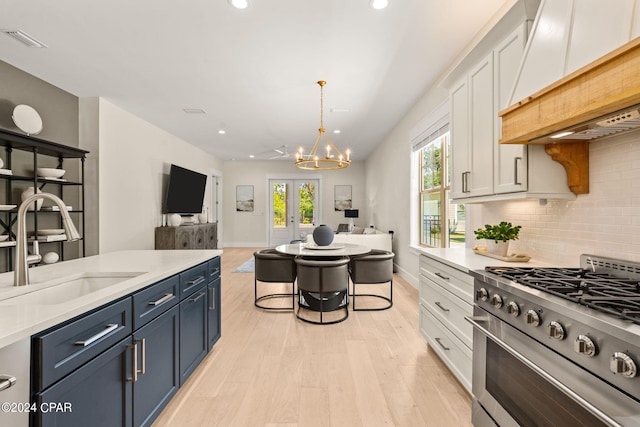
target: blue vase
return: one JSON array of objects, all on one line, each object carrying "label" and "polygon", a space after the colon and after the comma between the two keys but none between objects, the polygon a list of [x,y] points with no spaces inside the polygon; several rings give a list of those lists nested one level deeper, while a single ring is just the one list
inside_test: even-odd
[{"label": "blue vase", "polygon": [[327,225],[319,225],[314,229],[313,234],[313,239],[315,243],[319,246],[327,246],[331,244],[334,237],[334,233],[331,227]]}]

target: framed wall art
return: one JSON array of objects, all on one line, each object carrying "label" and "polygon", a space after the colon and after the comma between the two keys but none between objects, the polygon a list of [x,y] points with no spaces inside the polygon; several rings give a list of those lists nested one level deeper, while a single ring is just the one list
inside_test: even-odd
[{"label": "framed wall art", "polygon": [[236,212],[254,212],[254,189],[253,185],[236,185]]},{"label": "framed wall art", "polygon": [[346,209],[352,209],[352,185],[335,185],[334,190],[334,207],[335,211],[343,211]]}]

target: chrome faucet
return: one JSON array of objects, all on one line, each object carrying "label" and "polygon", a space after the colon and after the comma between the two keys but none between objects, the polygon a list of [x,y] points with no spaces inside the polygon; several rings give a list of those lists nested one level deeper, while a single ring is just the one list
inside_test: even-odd
[{"label": "chrome faucet", "polygon": [[29,283],[28,270],[29,265],[40,261],[41,257],[38,252],[38,247],[37,240],[34,240],[34,254],[28,256],[27,249],[26,213],[29,206],[34,202],[40,199],[48,199],[55,203],[59,208],[62,219],[62,223],[66,234],[67,241],[72,241],[79,240],[80,236],[75,226],[63,201],[58,197],[49,193],[37,193],[28,197],[23,201],[18,210],[17,217],[16,249],[14,275],[14,286],[24,286]]}]

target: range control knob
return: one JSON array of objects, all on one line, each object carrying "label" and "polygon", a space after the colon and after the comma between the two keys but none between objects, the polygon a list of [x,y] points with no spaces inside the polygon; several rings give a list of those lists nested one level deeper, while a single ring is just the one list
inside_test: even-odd
[{"label": "range control knob", "polygon": [[531,309],[526,312],[525,317],[525,322],[530,325],[536,327],[540,325],[541,321],[539,314],[535,311]]},{"label": "range control knob", "polygon": [[494,294],[491,299],[491,304],[493,304],[495,308],[501,308],[503,305],[503,300],[501,296],[497,294]]},{"label": "range control knob", "polygon": [[612,373],[616,374],[620,374],[628,378],[634,378],[637,374],[637,370],[635,362],[627,354],[620,352],[615,352],[610,360],[610,369]]},{"label": "range control knob", "polygon": [[585,355],[590,357],[594,357],[597,353],[597,347],[592,339],[585,335],[579,335],[574,343],[574,352]]},{"label": "range control knob", "polygon": [[564,339],[565,335],[564,327],[559,322],[555,321],[551,321],[548,326],[547,328],[548,336],[554,338],[558,340],[560,340]]},{"label": "range control knob", "polygon": [[476,298],[481,300],[483,301],[487,301],[489,296],[488,292],[485,288],[481,288],[477,290],[476,294]]},{"label": "range control knob", "polygon": [[517,317],[520,313],[520,309],[517,303],[513,301],[511,301],[507,304],[506,309],[507,313],[511,314],[513,317]]}]

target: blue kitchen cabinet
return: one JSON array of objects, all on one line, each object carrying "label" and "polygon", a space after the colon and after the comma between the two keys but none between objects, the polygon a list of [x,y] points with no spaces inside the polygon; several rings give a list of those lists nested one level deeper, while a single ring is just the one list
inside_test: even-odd
[{"label": "blue kitchen cabinet", "polygon": [[207,289],[208,310],[207,317],[207,342],[208,350],[210,351],[221,336],[221,313],[220,309],[221,303],[221,280],[219,276],[218,278],[208,284]]},{"label": "blue kitchen cabinet", "polygon": [[128,427],[133,425],[133,382],[125,377],[132,377],[133,372],[131,336],[118,343],[43,392],[36,393],[34,403],[38,409],[32,413],[35,426],[90,426],[94,427],[123,426]]},{"label": "blue kitchen cabinet", "polygon": [[134,426],[148,426],[153,422],[175,394],[179,387],[179,307],[176,305],[138,330],[133,335],[134,343],[138,344],[139,358],[139,373],[136,380],[133,384],[133,416]]},{"label": "blue kitchen cabinet", "polygon": [[208,262],[208,275],[207,296],[208,303],[207,328],[207,333],[208,351],[210,351],[221,336],[221,270],[220,257],[216,257]]},{"label": "blue kitchen cabinet", "polygon": [[179,388],[197,367],[220,335],[220,258],[210,260],[147,287],[128,296],[70,320],[32,337],[33,404],[46,410],[39,410],[31,415],[31,424],[37,426],[150,426]]},{"label": "blue kitchen cabinet", "polygon": [[207,321],[207,289],[203,283],[194,293],[184,299],[180,304],[180,385],[182,385],[204,358],[208,352],[206,331]]}]

